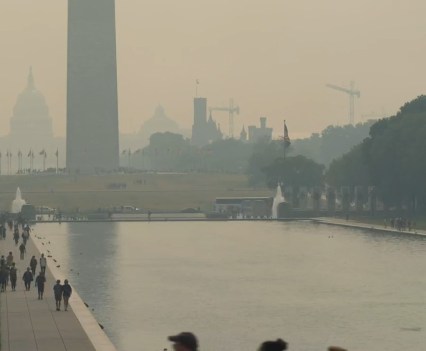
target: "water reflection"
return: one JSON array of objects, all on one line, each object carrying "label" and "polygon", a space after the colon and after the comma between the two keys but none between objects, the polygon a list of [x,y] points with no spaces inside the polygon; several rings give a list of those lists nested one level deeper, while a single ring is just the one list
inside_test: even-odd
[{"label": "water reflection", "polygon": [[399,350],[405,348],[421,350],[425,339],[424,294],[426,286],[422,279],[425,266],[426,239],[422,237],[400,234],[383,234],[307,223],[237,222],[207,223],[166,223],[118,223],[39,225],[37,231],[49,237],[53,251],[63,262],[65,269],[73,268],[72,279],[81,296],[96,308],[94,313],[120,350],[159,350],[168,345],[165,336],[184,330],[194,331],[200,337],[202,349],[207,351],[221,349],[254,349],[263,339],[283,337],[289,340],[291,348],[309,350],[325,349],[326,344],[341,344],[352,350]]}]

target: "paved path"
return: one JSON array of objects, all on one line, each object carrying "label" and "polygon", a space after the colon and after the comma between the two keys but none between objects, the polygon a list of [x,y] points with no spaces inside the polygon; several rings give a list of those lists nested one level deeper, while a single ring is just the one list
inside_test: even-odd
[{"label": "paved path", "polygon": [[316,218],[312,220],[321,223],[349,227],[363,229],[373,230],[392,233],[402,233],[416,235],[426,235],[426,231],[422,230],[403,231],[399,231],[389,226],[388,225],[385,229],[384,225],[380,225],[374,224],[364,223],[352,220],[345,221],[345,219],[333,218],[323,217],[325,218]]},{"label": "paved path", "polygon": [[[53,295],[53,287],[55,280],[50,269],[47,268],[44,300],[38,300],[37,288],[32,284],[31,291],[25,291],[22,276],[33,254],[38,259],[40,254],[32,239],[37,240],[33,238],[27,242],[27,252],[24,260],[19,260],[19,251],[12,239],[12,234],[8,232],[6,240],[0,240],[0,254],[7,256],[8,252],[12,251],[18,270],[18,278],[16,291],[12,292],[9,285],[6,293],[0,293],[1,308],[1,351],[8,351],[87,351],[102,350],[102,348],[96,347],[89,338],[79,319],[73,309],[73,304],[78,308],[77,304],[79,297],[72,296],[70,300],[70,307],[67,312],[63,311],[57,312]],[[47,265],[55,263],[50,260]],[[100,330],[99,325],[94,326]],[[38,266],[36,276],[40,268]],[[113,348],[104,348],[109,350]]]}]

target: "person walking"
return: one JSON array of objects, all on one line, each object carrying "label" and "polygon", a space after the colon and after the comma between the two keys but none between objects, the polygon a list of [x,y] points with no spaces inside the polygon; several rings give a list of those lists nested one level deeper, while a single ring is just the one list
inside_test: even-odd
[{"label": "person walking", "polygon": [[17,270],[15,266],[15,263],[12,263],[9,274],[10,278],[12,292],[16,290],[17,274]]},{"label": "person walking", "polygon": [[31,283],[33,280],[33,276],[30,270],[30,268],[29,266],[24,274],[23,273],[23,278],[22,278],[25,284],[26,291],[30,291]]},{"label": "person walking", "polygon": [[58,280],[57,279],[56,283],[53,288],[54,292],[55,299],[56,305],[56,310],[59,311],[60,311],[61,305],[62,296],[63,292],[63,286],[59,283],[62,281]]},{"label": "person walking", "polygon": [[22,240],[24,244],[25,245],[26,245],[28,237],[27,236],[25,231],[23,231],[21,235]]},{"label": "person walking", "polygon": [[17,246],[19,241],[19,232],[15,231],[13,237],[15,242],[15,246]]},{"label": "person walking", "polygon": [[64,309],[66,311],[67,311],[69,303],[69,299],[72,293],[72,289],[67,279],[64,280],[63,291]]},{"label": "person walking", "polygon": [[6,277],[6,286],[10,285],[9,284],[10,267],[11,266],[6,265],[5,267]]},{"label": "person walking", "polygon": [[26,249],[26,247],[24,243],[20,243],[22,244],[19,247],[20,255],[20,259],[23,260],[25,255]]},{"label": "person walking", "polygon": [[44,289],[46,281],[45,274],[42,272],[40,272],[36,279],[35,284],[38,289],[38,299],[41,300],[43,299]]},{"label": "person walking", "polygon": [[266,341],[262,343],[258,349],[258,351],[283,351],[288,349],[288,343],[281,339],[277,339],[276,341]]},{"label": "person walking", "polygon": [[36,268],[38,263],[36,258],[34,257],[36,256],[32,256],[31,260],[30,261],[30,266],[33,276],[35,276],[36,272]]},{"label": "person walking", "polygon": [[6,265],[3,265],[0,270],[0,290],[1,292],[5,292],[6,291],[7,275],[6,269]]},{"label": "person walking", "polygon": [[189,332],[182,332],[180,334],[168,337],[168,340],[174,343],[173,348],[176,351],[197,351],[198,349],[198,341],[196,337],[193,333]]},{"label": "person walking", "polygon": [[12,252],[9,252],[9,254],[6,259],[6,263],[8,266],[12,266],[13,261],[14,263],[14,258]]},{"label": "person walking", "polygon": [[45,273],[47,265],[47,261],[45,256],[43,255],[45,254],[42,254],[39,261],[40,261],[40,268],[41,272]]}]

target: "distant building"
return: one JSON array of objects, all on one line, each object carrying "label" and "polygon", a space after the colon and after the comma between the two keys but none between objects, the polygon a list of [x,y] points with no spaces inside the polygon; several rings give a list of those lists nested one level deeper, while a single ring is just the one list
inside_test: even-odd
[{"label": "distant building", "polygon": [[160,133],[169,132],[177,134],[181,134],[180,128],[176,122],[172,118],[168,117],[163,106],[159,105],[156,108],[152,117],[144,122],[139,132],[139,137],[141,137],[146,145],[148,144],[151,136],[156,133]]},{"label": "distant building", "polygon": [[260,127],[253,126],[249,126],[248,129],[248,141],[251,142],[256,142],[261,139],[266,139],[270,140],[272,139],[272,135],[273,129],[271,128],[266,127],[267,118],[265,117],[261,117],[260,120]]},{"label": "distant building", "polygon": [[272,210],[273,198],[271,197],[224,197],[222,198],[216,198],[214,205],[215,212],[220,214],[224,214],[228,216],[236,217],[241,216],[245,218],[270,218]]},{"label": "distant building", "polygon": [[[27,84],[23,91],[19,94],[10,119],[10,134],[0,137],[0,151],[3,156],[11,155],[11,169],[5,166],[8,164],[6,157],[0,158],[0,162],[3,163],[1,168],[2,174],[9,173],[13,174],[19,170],[30,169],[30,154],[33,154],[32,162],[33,170],[41,170],[44,162],[47,169],[50,167],[56,168],[56,152],[58,152],[59,167],[63,167],[65,160],[65,142],[64,138],[55,138],[53,134],[52,119],[44,95],[36,87],[31,67],[27,80]],[[43,161],[46,156],[45,162]]]},{"label": "distant building", "polygon": [[207,121],[207,98],[194,98],[194,121],[192,129],[192,137],[191,141],[193,145],[202,146],[206,145],[214,141],[222,139],[223,136],[220,128],[213,119],[211,115]]},{"label": "distant building", "polygon": [[35,86],[32,69],[31,68],[28,77],[27,86],[17,99],[10,122],[10,138],[18,140],[33,140],[39,142],[46,139],[53,139],[52,119],[49,115],[49,110],[43,95]]},{"label": "distant building", "polygon": [[150,142],[150,138],[153,134],[169,132],[175,134],[181,134],[184,138],[189,139],[191,138],[191,130],[181,129],[176,121],[167,114],[164,107],[160,104],[155,109],[154,113],[150,118],[146,119],[139,130],[132,133],[124,134],[120,134],[120,147],[121,153],[120,160],[120,164],[123,168],[128,166],[128,156],[121,154],[125,150],[135,151],[146,147]]}]

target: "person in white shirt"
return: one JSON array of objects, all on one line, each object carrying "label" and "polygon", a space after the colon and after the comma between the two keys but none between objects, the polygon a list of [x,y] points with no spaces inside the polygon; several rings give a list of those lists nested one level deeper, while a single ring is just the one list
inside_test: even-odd
[{"label": "person in white shirt", "polygon": [[47,262],[46,257],[42,254],[39,261],[40,262],[40,266],[41,272],[45,273],[46,268],[47,266]]}]

